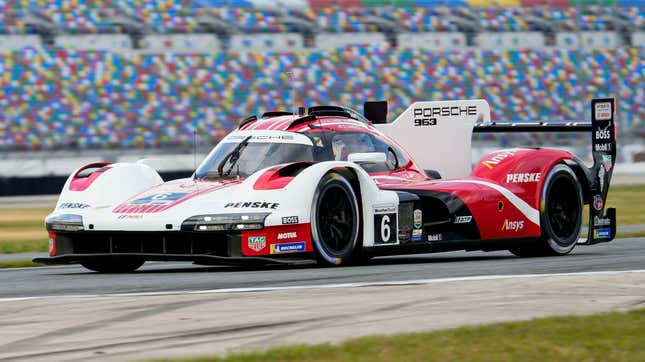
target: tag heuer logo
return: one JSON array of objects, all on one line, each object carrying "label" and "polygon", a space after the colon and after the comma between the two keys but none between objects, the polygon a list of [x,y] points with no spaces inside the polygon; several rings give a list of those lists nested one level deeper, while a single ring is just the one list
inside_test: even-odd
[{"label": "tag heuer logo", "polygon": [[264,236],[249,236],[248,239],[248,248],[256,252],[260,252],[262,250],[266,247],[266,237]]}]

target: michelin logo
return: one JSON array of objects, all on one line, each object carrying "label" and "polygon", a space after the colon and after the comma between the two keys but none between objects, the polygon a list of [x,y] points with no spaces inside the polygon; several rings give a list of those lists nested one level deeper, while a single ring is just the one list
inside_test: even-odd
[{"label": "michelin logo", "polygon": [[611,229],[605,228],[601,229],[595,229],[594,232],[595,235],[593,236],[596,238],[610,238],[611,236]]},{"label": "michelin logo", "polygon": [[273,254],[290,253],[299,252],[303,252],[305,249],[305,242],[296,242],[292,243],[272,244],[270,247],[270,253]]}]

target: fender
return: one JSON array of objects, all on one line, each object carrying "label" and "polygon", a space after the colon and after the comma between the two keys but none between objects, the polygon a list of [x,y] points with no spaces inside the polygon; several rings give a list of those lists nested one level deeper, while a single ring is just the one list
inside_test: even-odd
[{"label": "fender", "polygon": [[537,149],[515,148],[497,151],[484,156],[476,165],[470,175],[474,178],[479,178],[492,181],[507,189],[536,209],[540,210],[541,192],[546,176],[553,166],[559,163],[575,162],[574,157],[570,152],[554,149]]},{"label": "fender", "polygon": [[93,163],[76,169],[68,178],[59,197],[55,211],[68,212],[72,209],[79,210],[117,205],[131,196],[164,182],[156,170],[144,164],[136,163]]},{"label": "fender", "polygon": [[349,171],[355,176],[359,190],[355,190],[360,197],[360,200],[362,212],[363,246],[374,246],[374,210],[376,206],[381,207],[385,205],[398,208],[399,200],[396,192],[379,189],[376,184],[366,171],[359,166],[353,163],[340,161],[329,161],[314,164],[303,170],[285,187],[285,193],[293,195],[299,195],[298,200],[300,205],[304,205],[308,208],[307,215],[311,213],[310,209],[313,202],[313,198],[318,185],[318,181],[328,172],[335,169]]}]

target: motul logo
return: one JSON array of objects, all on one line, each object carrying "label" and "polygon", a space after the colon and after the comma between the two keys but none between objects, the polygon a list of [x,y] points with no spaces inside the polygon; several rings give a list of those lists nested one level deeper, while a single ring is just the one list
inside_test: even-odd
[{"label": "motul logo", "polygon": [[528,183],[539,182],[541,177],[541,173],[517,173],[513,174],[508,174],[506,178],[506,183]]},{"label": "motul logo", "polygon": [[511,156],[515,155],[516,151],[503,151],[496,154],[490,159],[482,162],[483,165],[492,170],[494,166],[499,164],[505,159],[510,156]]},{"label": "motul logo", "polygon": [[287,232],[283,233],[279,233],[277,236],[278,241],[279,240],[288,239],[297,238],[297,232]]},{"label": "motul logo", "polygon": [[516,232],[522,230],[524,226],[524,222],[523,220],[519,221],[510,221],[506,219],[502,227],[503,232],[504,231],[514,231]]}]

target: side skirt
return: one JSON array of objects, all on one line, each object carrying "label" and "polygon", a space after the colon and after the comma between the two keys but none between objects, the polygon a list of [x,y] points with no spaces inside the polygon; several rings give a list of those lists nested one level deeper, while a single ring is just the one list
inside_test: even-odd
[{"label": "side skirt", "polygon": [[398,245],[393,245],[369,247],[364,248],[366,254],[373,256],[402,255],[409,254],[435,253],[464,250],[465,251],[491,251],[506,250],[519,245],[539,241],[538,237],[533,238],[522,238],[485,240],[471,241],[473,240],[456,241],[448,241],[429,243],[414,243]]}]

